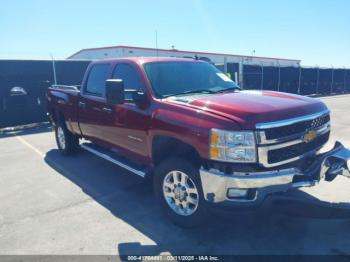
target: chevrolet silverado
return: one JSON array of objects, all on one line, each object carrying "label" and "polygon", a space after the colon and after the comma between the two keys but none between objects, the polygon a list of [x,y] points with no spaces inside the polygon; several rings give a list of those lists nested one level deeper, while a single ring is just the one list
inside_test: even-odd
[{"label": "chevrolet silverado", "polygon": [[48,113],[55,130],[56,139],[59,150],[66,155],[76,152],[78,148],[82,148],[119,166],[141,177],[152,179],[156,198],[165,212],[174,223],[183,226],[191,226],[203,221],[211,207],[235,208],[260,206],[269,195],[295,188],[315,185],[321,180],[332,181],[338,174],[350,177],[349,170],[350,151],[338,141],[329,152],[320,153],[320,149],[327,143],[331,130],[329,109],[320,100],[292,94],[257,90],[243,90],[232,80],[209,63],[197,60],[177,58],[135,58],[94,61],[88,68],[80,88],[73,86],[52,86],[48,91]]}]

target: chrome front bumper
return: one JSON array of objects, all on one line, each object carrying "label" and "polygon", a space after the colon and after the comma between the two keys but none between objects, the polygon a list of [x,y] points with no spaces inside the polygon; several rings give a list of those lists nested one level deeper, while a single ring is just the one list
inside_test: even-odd
[{"label": "chrome front bumper", "polygon": [[[226,174],[214,169],[206,170],[202,168],[200,174],[204,196],[207,201],[212,203],[231,202],[252,202],[260,202],[264,200],[266,196],[273,193],[285,191],[289,189],[316,185],[321,180],[332,181],[338,175],[342,175],[350,178],[350,150],[337,141],[333,149],[325,153],[317,155],[311,165],[305,170],[301,170],[297,168],[292,168],[260,172],[244,173],[234,172],[231,174]],[[228,189],[247,189],[252,192],[249,198],[229,198],[227,194]]]}]

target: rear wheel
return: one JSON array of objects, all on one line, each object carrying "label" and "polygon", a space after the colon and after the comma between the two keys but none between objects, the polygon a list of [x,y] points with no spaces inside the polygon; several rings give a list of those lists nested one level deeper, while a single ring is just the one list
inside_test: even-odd
[{"label": "rear wheel", "polygon": [[56,142],[59,150],[62,154],[67,155],[71,154],[77,151],[79,144],[79,138],[71,133],[66,127],[65,124],[60,122],[55,127],[55,132]]},{"label": "rear wheel", "polygon": [[166,160],[159,165],[156,170],[154,180],[154,190],[157,198],[166,215],[176,224],[183,227],[188,227],[197,225],[203,222],[207,216],[206,204],[203,195],[200,181],[198,168],[186,160],[179,158],[171,158]]}]

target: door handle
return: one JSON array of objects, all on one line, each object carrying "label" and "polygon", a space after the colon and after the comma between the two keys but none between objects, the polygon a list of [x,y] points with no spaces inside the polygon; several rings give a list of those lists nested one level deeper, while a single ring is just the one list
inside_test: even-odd
[{"label": "door handle", "polygon": [[112,109],[104,107],[103,109],[102,107],[102,111],[106,113],[111,113],[114,111]]},{"label": "door handle", "polygon": [[86,107],[86,103],[82,102],[79,102],[78,104],[79,108],[85,108]]}]

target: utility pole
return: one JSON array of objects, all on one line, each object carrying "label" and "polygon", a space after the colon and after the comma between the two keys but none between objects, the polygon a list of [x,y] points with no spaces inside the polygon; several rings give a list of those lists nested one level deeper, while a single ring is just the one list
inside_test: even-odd
[{"label": "utility pole", "polygon": [[343,89],[343,93],[347,92],[346,91],[346,83],[347,71],[345,67],[344,68],[344,80]]},{"label": "utility pole", "polygon": [[300,94],[301,84],[301,80],[302,68],[300,65],[299,69],[300,67],[299,72],[299,79],[298,90],[298,94]]},{"label": "utility pole", "polygon": [[240,62],[239,63],[239,79],[237,79],[239,83],[241,88],[244,88],[244,64],[243,57],[242,57]]},{"label": "utility pole", "polygon": [[277,90],[280,91],[280,87],[281,73],[281,67],[279,61],[277,61],[279,67],[278,74],[278,86]]},{"label": "utility pole", "polygon": [[57,85],[57,81],[56,72],[55,60],[51,52],[50,54],[52,61],[53,74],[54,78],[54,84]]},{"label": "utility pole", "polygon": [[261,90],[263,90],[263,87],[264,83],[263,85],[264,81],[264,66],[262,62],[261,67],[261,73],[262,71],[261,76]]},{"label": "utility pole", "polygon": [[334,93],[333,92],[333,88],[334,78],[334,68],[332,65],[332,78],[331,87],[330,94]]},{"label": "utility pole", "polygon": [[319,92],[319,72],[320,70],[318,66],[317,69],[317,75],[316,90],[316,94],[320,93]]},{"label": "utility pole", "polygon": [[227,62],[227,57],[224,57],[224,72],[226,75],[228,71]]}]

